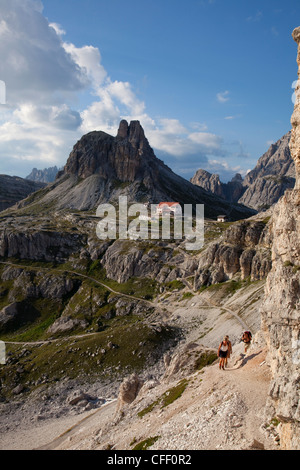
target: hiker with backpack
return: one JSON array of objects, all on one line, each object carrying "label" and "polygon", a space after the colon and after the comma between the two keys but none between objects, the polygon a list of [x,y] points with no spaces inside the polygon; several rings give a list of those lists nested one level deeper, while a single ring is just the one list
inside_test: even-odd
[{"label": "hiker with backpack", "polygon": [[243,334],[241,341],[245,342],[244,343],[244,350],[245,354],[246,354],[250,346],[252,338],[252,335],[250,331],[245,331]]},{"label": "hiker with backpack", "polygon": [[221,369],[225,370],[225,362],[229,349],[229,343],[225,336],[224,338],[220,344],[218,350],[218,356],[220,360],[219,363],[219,369]]}]

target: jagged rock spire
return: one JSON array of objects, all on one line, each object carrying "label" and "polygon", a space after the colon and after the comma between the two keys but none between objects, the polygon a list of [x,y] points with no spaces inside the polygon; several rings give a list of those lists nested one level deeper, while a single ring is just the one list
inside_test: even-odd
[{"label": "jagged rock spire", "polygon": [[290,143],[290,149],[292,157],[295,161],[296,173],[296,188],[300,190],[300,27],[297,27],[292,34],[293,39],[295,40],[298,46],[297,62],[298,64],[298,81],[295,90],[295,95],[296,97],[294,109],[291,120],[292,128],[292,133]]},{"label": "jagged rock spire", "polygon": [[144,147],[145,145],[145,140],[146,142],[144,131],[139,121],[138,120],[132,121],[131,121],[129,125],[126,120],[122,120],[120,123],[117,135],[117,140],[123,140],[127,138],[130,143],[136,147]]},{"label": "jagged rock spire", "polygon": [[126,120],[122,120],[120,123],[117,136],[118,139],[123,139],[127,137],[128,133],[128,127],[129,129],[128,122]]}]

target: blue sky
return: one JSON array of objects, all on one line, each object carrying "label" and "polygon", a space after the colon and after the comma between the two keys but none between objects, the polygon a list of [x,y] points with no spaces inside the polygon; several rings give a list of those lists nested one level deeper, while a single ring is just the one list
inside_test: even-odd
[{"label": "blue sky", "polygon": [[6,82],[7,105],[0,105],[0,173],[27,176],[33,167],[41,168],[64,165],[73,146],[84,133],[98,129],[115,135],[120,119],[139,119],[156,154],[176,172],[189,179],[199,167],[220,174],[222,180],[227,181],[237,172],[245,173],[254,167],[259,157],[277,140],[289,130],[292,111],[292,82],[297,79],[296,46],[291,37],[292,30],[300,24],[300,0],[185,0],[126,0],[0,0],[0,79]]}]

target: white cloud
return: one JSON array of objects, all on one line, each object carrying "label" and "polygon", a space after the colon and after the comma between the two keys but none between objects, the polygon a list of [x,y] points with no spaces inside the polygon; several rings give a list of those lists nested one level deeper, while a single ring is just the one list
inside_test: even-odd
[{"label": "white cloud", "polygon": [[114,82],[109,83],[106,89],[111,95],[111,96],[117,100],[128,109],[133,116],[139,116],[143,114],[145,110],[145,104],[139,100],[131,89],[131,85],[127,82],[114,81]]},{"label": "white cloud", "polygon": [[230,100],[229,94],[230,93],[227,89],[226,91],[217,93],[217,99],[220,103],[224,103]]},{"label": "white cloud", "polygon": [[240,165],[230,165],[228,162],[215,159],[209,159],[205,169],[211,173],[219,174],[220,175],[220,179],[222,182],[226,182],[232,178],[233,174],[240,173],[243,177],[247,175],[247,170],[243,169]]},{"label": "white cloud", "polygon": [[186,128],[182,125],[178,119],[173,119],[163,118],[159,121],[166,134],[179,134],[177,135],[183,134],[188,132]]},{"label": "white cloud", "polygon": [[[175,118],[153,117],[148,115],[145,102],[140,99],[130,83],[111,79],[102,63],[101,53],[98,48],[91,45],[78,46],[64,41],[65,32],[62,26],[55,23],[49,23],[42,13],[43,6],[39,0],[0,0],[0,53],[1,57],[0,70],[0,79],[4,80],[7,86],[7,106],[1,107],[0,132],[0,154],[2,158],[0,172],[11,174],[14,168],[27,174],[31,171],[31,165],[38,167],[56,164],[60,166],[64,164],[72,147],[82,134],[95,130],[100,130],[116,135],[120,120],[124,118],[128,120],[140,120],[151,145],[157,154],[173,162],[172,167],[184,171],[197,169],[202,162],[207,162],[208,156],[212,159],[224,157],[228,154],[222,139],[214,133],[209,132],[206,124],[198,122],[185,125]],[[85,106],[80,112],[76,109],[78,105],[78,95],[83,92],[86,100]],[[217,94],[218,101],[223,103],[229,100],[229,90]]]},{"label": "white cloud", "polygon": [[217,135],[205,132],[196,132],[198,133],[193,133],[189,135],[189,139],[193,142],[209,149],[219,149],[221,145],[222,141],[222,139],[218,136]]},{"label": "white cloud", "polygon": [[79,136],[79,129],[82,123],[80,114],[72,105],[80,91],[85,90],[90,82],[86,69],[80,67],[64,47],[60,36],[64,31],[56,23],[50,25],[42,13],[43,7],[41,1],[27,0],[0,0],[0,53],[1,57],[0,68],[0,79],[6,83],[6,106],[1,106],[0,137],[1,172],[13,173],[15,169],[25,168],[26,162],[35,162],[37,167],[39,160],[43,166],[49,163],[59,163],[66,160],[67,153]]},{"label": "white cloud", "polygon": [[190,127],[195,130],[198,131],[207,131],[208,129],[208,127],[206,123],[195,122],[191,122],[193,123],[190,123]]},{"label": "white cloud", "polygon": [[9,29],[7,24],[6,21],[2,20],[0,22],[0,37],[5,35],[9,33]]},{"label": "white cloud", "polygon": [[40,127],[48,126],[64,130],[75,130],[79,128],[82,122],[80,115],[77,111],[71,109],[66,105],[64,104],[60,106],[38,106],[31,104],[24,104],[14,112],[14,116],[28,128],[35,127],[41,128]]},{"label": "white cloud", "polygon": [[55,30],[41,13],[42,3],[30,0],[1,0],[0,8],[1,28],[0,54],[1,58],[0,67],[0,76],[7,86],[7,101],[9,105],[15,106],[26,101],[47,103],[53,102],[58,92],[64,93],[77,92],[85,87],[87,83],[87,78],[84,70],[79,68],[70,55],[64,48],[61,39]]},{"label": "white cloud", "polygon": [[102,130],[108,133],[115,134],[117,130],[118,124],[120,120],[120,111],[109,92],[106,90],[100,90],[99,93],[99,100],[95,101],[84,110],[81,114],[82,120],[82,124],[81,129],[83,133],[89,132],[93,130]]},{"label": "white cloud", "polygon": [[107,77],[107,73],[101,63],[101,55],[99,49],[95,47],[91,46],[85,46],[78,48],[74,45],[70,43],[63,43],[63,47],[66,52],[70,55],[74,62],[79,68],[91,81],[93,86],[96,90],[102,85],[104,81]]},{"label": "white cloud", "polygon": [[212,154],[220,155],[224,152],[221,147],[222,139],[219,137],[213,134],[205,132],[192,132],[180,123],[180,121],[176,119],[162,118],[155,121],[145,115],[144,118],[145,124],[143,124],[151,146],[156,150],[173,156],[178,159],[186,158],[198,156],[202,158],[201,156]]},{"label": "white cloud", "polygon": [[[0,140],[1,172],[10,174],[20,170],[26,167],[25,173],[29,174],[32,164],[25,165],[26,162],[34,162],[34,166],[59,164],[66,159],[66,148],[69,152],[74,144],[76,136],[76,132],[69,130],[74,124],[79,117],[67,108],[45,108],[43,109],[28,105],[23,105],[22,107],[14,111],[5,122],[0,123]],[[50,113],[50,117],[48,120],[48,113]]]},{"label": "white cloud", "polygon": [[60,25],[56,23],[49,23],[49,26],[53,28],[58,36],[62,36],[66,35],[66,31],[62,29],[61,25]]}]

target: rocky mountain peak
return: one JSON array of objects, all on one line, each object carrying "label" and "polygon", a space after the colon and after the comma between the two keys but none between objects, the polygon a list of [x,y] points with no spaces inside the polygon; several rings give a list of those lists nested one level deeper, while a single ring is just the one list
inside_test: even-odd
[{"label": "rocky mountain peak", "polygon": [[292,189],[295,184],[295,165],[290,153],[289,143],[291,138],[291,131],[290,131],[276,142],[272,144],[267,151],[259,159],[254,169],[249,172],[243,180],[242,176],[238,173],[227,183],[222,183],[219,178],[219,175],[212,175],[204,170],[198,170],[195,175],[191,180],[192,183],[198,185],[230,202],[236,202],[260,211],[266,209],[278,201],[287,189]]},{"label": "rocky mountain peak", "polygon": [[122,182],[134,182],[140,173],[144,173],[144,168],[147,160],[156,158],[145,136],[144,131],[139,121],[131,121],[129,125],[126,120],[121,120],[116,138],[101,131],[93,131],[83,136],[75,145],[70,155],[63,172],[59,174],[59,178],[63,175],[75,175],[84,179],[94,175],[99,175],[108,180],[118,180]]},{"label": "rocky mountain peak", "polygon": [[38,168],[33,168],[33,169],[30,174],[26,177],[26,180],[29,180],[37,182],[50,183],[54,181],[56,177],[59,170],[56,165],[55,167],[45,168],[42,170],[36,169]]},{"label": "rocky mountain peak", "polygon": [[117,135],[117,139],[119,140],[128,139],[128,140],[132,145],[137,146],[144,143],[145,139],[146,140],[143,128],[140,123],[139,121],[131,121],[129,125],[126,120],[122,120],[120,123]]},{"label": "rocky mountain peak", "polygon": [[248,173],[245,178],[244,184],[248,186],[255,182],[258,178],[267,177],[279,177],[283,176],[288,177],[294,177],[295,175],[294,164],[290,154],[289,143],[291,136],[291,131],[290,131],[275,143],[272,143],[268,150],[260,157],[255,168]]},{"label": "rocky mountain peak", "polygon": [[243,182],[242,176],[238,174],[235,175],[230,182],[226,183],[222,183],[218,174],[212,174],[203,169],[199,169],[194,176],[190,181],[195,185],[199,186],[212,193],[220,197],[229,202],[237,202],[245,190],[242,184]]},{"label": "rocky mountain peak", "polygon": [[242,183],[243,181],[243,179],[240,173],[236,173],[234,177],[231,180],[231,182],[238,182]]}]

